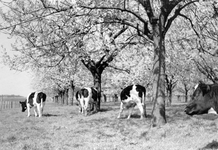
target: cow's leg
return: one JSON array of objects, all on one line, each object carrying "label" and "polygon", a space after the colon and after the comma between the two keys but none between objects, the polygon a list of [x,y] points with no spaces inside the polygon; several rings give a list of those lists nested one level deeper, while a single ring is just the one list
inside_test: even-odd
[{"label": "cow's leg", "polygon": [[134,107],[130,107],[129,110],[129,114],[127,118],[127,119],[131,119],[130,118],[132,114],[132,110],[133,112]]},{"label": "cow's leg", "polygon": [[81,108],[80,109],[82,114],[84,114],[84,99],[82,98],[80,98],[79,101]]},{"label": "cow's leg", "polygon": [[30,117],[30,104],[27,104],[27,114],[28,112],[27,117]]},{"label": "cow's leg", "polygon": [[[91,115],[97,112],[97,103],[95,102],[91,102],[91,104],[89,105],[93,105],[88,107],[90,107],[91,111],[90,109],[89,115]],[[91,106],[93,108],[91,109]]]},{"label": "cow's leg", "polygon": [[94,101],[93,104],[93,112],[97,112],[97,102]]},{"label": "cow's leg", "polygon": [[82,102],[81,98],[78,98],[78,101],[79,113],[82,113],[82,107],[81,102]]},{"label": "cow's leg", "polygon": [[80,103],[79,106],[79,113],[82,113],[82,107]]},{"label": "cow's leg", "polygon": [[37,104],[38,114],[39,112],[39,117],[42,117],[43,110],[44,106],[44,102],[40,103],[42,104]]},{"label": "cow's leg", "polygon": [[137,105],[140,111],[141,115],[141,119],[143,119],[145,115],[144,113],[144,109],[142,103],[140,102],[138,102]]},{"label": "cow's leg", "polygon": [[37,106],[37,107],[39,115],[39,117],[42,117],[42,109],[40,105]]},{"label": "cow's leg", "polygon": [[119,114],[117,118],[119,119],[121,116],[122,111],[123,113],[123,104],[124,106],[123,102],[121,102],[120,107],[120,109]]},{"label": "cow's leg", "polygon": [[86,117],[87,115],[87,111],[89,104],[89,96],[88,98],[84,98],[84,109],[85,113],[84,111]]},{"label": "cow's leg", "polygon": [[37,105],[33,107],[35,116],[36,118],[38,115],[37,111],[38,107],[38,104],[35,104]]},{"label": "cow's leg", "polygon": [[42,113],[43,115],[44,105],[45,107],[45,102],[42,102],[41,109],[42,109]]},{"label": "cow's leg", "polygon": [[146,108],[146,104],[142,104],[144,113],[144,117],[147,117]]}]

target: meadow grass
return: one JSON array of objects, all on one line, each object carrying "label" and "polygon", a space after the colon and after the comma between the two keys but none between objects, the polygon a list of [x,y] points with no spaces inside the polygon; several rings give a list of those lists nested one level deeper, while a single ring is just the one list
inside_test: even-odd
[{"label": "meadow grass", "polygon": [[78,113],[78,109],[77,106],[62,106],[52,103],[47,103],[45,106],[44,114],[42,118],[35,118],[33,114],[27,119],[27,112],[22,113],[20,108],[5,110],[0,110],[0,150],[81,150],[160,150],[193,150],[214,149],[218,149],[218,121],[215,116],[214,119],[207,119],[207,117],[196,116],[192,117],[188,116],[183,112],[184,108],[184,105],[174,105],[166,108],[167,119],[168,123],[162,127],[156,128],[151,128],[151,105],[147,107],[148,117],[142,120],[140,120],[139,110],[135,108],[132,118],[128,120],[126,118],[128,113],[125,110],[120,119],[116,119],[119,111],[119,103],[102,103],[102,109],[99,113],[88,116],[84,116]]}]

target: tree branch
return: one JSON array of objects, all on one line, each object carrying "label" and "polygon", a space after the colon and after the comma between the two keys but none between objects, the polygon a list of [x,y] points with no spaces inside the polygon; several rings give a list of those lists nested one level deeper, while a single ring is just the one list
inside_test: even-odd
[{"label": "tree branch", "polygon": [[[179,6],[175,11],[174,15],[168,19],[168,20],[165,26],[165,30],[164,34],[166,34],[166,33],[170,27],[172,23],[178,16],[179,14],[180,16],[180,12],[186,7],[191,4],[200,1],[198,0],[195,0],[191,1],[187,3],[182,6]],[[173,0],[175,1],[171,1],[172,8],[173,8],[177,5],[182,1],[184,0]]]},{"label": "tree branch", "polygon": [[116,7],[117,8],[113,7],[103,7],[105,6],[96,7],[98,6],[92,7],[81,5],[80,7],[93,10],[97,9],[104,10],[118,10],[122,12],[127,12],[131,14],[137,18],[142,22],[145,23],[146,21],[141,17],[135,13],[127,9],[124,9]]},{"label": "tree branch", "polygon": [[108,67],[112,68],[116,70],[123,71],[129,74],[130,74],[130,70],[128,69],[123,69],[113,66],[109,65]]}]

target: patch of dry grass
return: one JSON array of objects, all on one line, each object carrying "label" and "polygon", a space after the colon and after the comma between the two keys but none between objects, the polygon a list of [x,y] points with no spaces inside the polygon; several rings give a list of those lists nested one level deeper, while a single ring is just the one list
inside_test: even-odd
[{"label": "patch of dry grass", "polygon": [[[119,104],[109,103],[102,104],[102,111],[87,117],[78,114],[78,108],[75,106],[60,106],[51,103],[45,105],[45,115],[41,118],[35,118],[33,115],[27,119],[26,113],[22,113],[20,109],[6,110],[0,112],[0,150],[75,150],[145,150],[187,150],[216,149],[218,144],[218,123],[217,119],[213,120],[202,117],[191,117],[184,114],[182,105],[167,107],[166,111],[168,123],[160,128],[151,128],[150,124],[151,120],[150,116],[144,120],[140,120],[139,111],[135,108],[133,117],[129,120],[126,120],[127,112],[122,115],[122,119],[117,119]],[[149,115],[151,112],[151,107],[147,106]]]}]

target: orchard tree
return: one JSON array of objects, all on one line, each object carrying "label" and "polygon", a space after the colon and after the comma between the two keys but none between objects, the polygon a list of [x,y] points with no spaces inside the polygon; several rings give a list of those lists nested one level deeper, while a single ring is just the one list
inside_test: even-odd
[{"label": "orchard tree", "polygon": [[[121,29],[114,33],[113,34],[111,30],[109,33],[109,35],[105,35],[102,30],[104,30],[101,25],[98,25],[94,37],[90,36],[89,37],[89,42],[90,40],[92,41],[88,43],[86,47],[89,47],[89,49],[92,49],[93,46],[94,51],[97,51],[97,55],[99,56],[94,55],[94,57],[92,56],[95,52],[90,55],[87,55],[81,56],[81,60],[84,65],[91,73],[93,78],[94,86],[97,90],[97,98],[98,96],[97,103],[97,111],[100,110],[101,95],[102,89],[101,91],[102,74],[103,72],[109,65],[117,55],[118,54],[120,50],[124,48],[126,44],[120,47],[118,47],[116,41],[115,43],[116,38],[117,38],[127,30],[127,28],[126,27],[122,27]],[[96,57],[100,59],[96,61]],[[96,38],[99,36],[99,39]],[[97,44],[99,46],[96,46],[96,45]],[[98,47],[99,47],[99,49],[97,48]],[[99,30],[99,34],[98,32]]]},{"label": "orchard tree", "polygon": [[[166,39],[166,48],[168,49],[167,58],[167,70],[171,73],[176,70],[176,74],[179,81],[178,84],[178,90],[185,94],[185,101],[189,100],[188,99],[189,92],[192,91],[195,85],[199,80],[208,82],[206,78],[207,76],[213,83],[216,78],[216,64],[217,40],[217,30],[218,32],[217,23],[217,19],[216,15],[217,3],[214,1],[208,1],[206,2],[202,2],[191,5],[186,9],[184,13],[187,19],[183,20],[178,17],[173,23],[171,27],[168,32]],[[201,75],[205,73],[205,77]]]},{"label": "orchard tree", "polygon": [[[72,83],[71,77],[76,73],[71,69],[78,66],[73,65],[80,60],[92,74],[94,79],[94,85],[98,91],[98,109],[100,109],[101,75],[104,70],[119,52],[122,49],[127,45],[125,42],[131,42],[128,39],[120,44],[115,41],[122,34],[127,30],[127,26],[120,26],[113,28],[111,32],[109,28],[110,25],[96,25],[97,16],[89,11],[80,9],[75,2],[69,1],[65,1],[65,3],[54,3],[42,0],[33,1],[29,0],[25,1],[19,0],[3,4],[8,6],[9,11],[5,12],[1,12],[2,17],[5,22],[2,25],[1,30],[5,29],[6,32],[17,38],[18,42],[14,45],[13,49],[18,52],[20,52],[20,56],[7,57],[12,67],[15,68],[21,67],[21,71],[24,67],[38,70],[42,68],[47,68],[58,67],[59,69],[59,78],[68,79],[68,83]],[[109,31],[109,41],[105,40],[103,36],[108,36],[104,33]],[[64,81],[63,85],[58,84],[65,89],[66,86]],[[54,76],[52,80],[57,80],[58,76]],[[65,71],[69,68],[70,67],[70,71]],[[101,15],[100,11],[97,15]],[[122,40],[125,38],[123,35]]]},{"label": "orchard tree", "polygon": [[[153,1],[149,0],[140,0],[130,1],[126,0],[112,1],[114,0],[103,2],[95,0],[93,1],[80,2],[82,7],[93,11],[104,10],[112,13],[112,15],[104,17],[107,18],[101,22],[104,23],[114,23],[128,26],[135,30],[135,35],[141,36],[148,41],[153,42],[154,51],[153,66],[152,70],[153,74],[153,98],[154,102],[153,113],[153,126],[158,126],[166,123],[165,108],[165,59],[166,55],[165,46],[165,39],[167,31],[169,30],[173,21],[179,16],[183,18],[187,19],[191,22],[188,16],[184,15],[183,10],[194,3],[198,2],[198,0],[171,0],[173,1],[165,0],[157,0]],[[124,15],[113,15],[114,11],[118,12]]]}]

